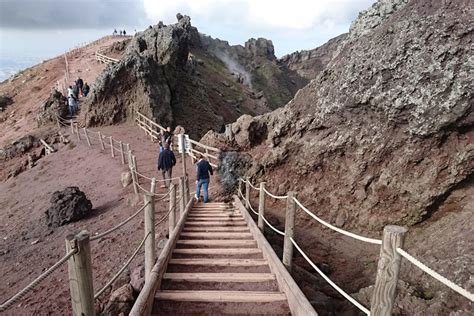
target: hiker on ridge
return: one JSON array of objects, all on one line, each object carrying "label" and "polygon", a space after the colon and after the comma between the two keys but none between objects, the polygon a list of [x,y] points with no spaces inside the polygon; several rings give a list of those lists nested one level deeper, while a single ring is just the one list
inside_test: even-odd
[{"label": "hiker on ridge", "polygon": [[164,188],[164,187],[168,188],[171,180],[172,174],[172,169],[173,167],[176,163],[176,159],[174,154],[169,148],[169,144],[165,142],[163,145],[163,150],[160,152],[158,160],[158,170],[161,170],[164,183],[165,184],[160,187]]},{"label": "hiker on ridge", "polygon": [[212,175],[213,171],[212,167],[208,161],[203,157],[200,153],[198,156],[198,161],[196,165],[197,172],[196,181],[196,193],[195,198],[199,201],[200,196],[201,186],[203,187],[203,195],[204,195],[203,199],[204,203],[208,203],[208,188],[210,180],[210,175]]},{"label": "hiker on ridge", "polygon": [[88,82],[84,83],[83,89],[83,93],[84,97],[87,97],[88,93],[89,93],[90,89],[89,85],[86,83]]},{"label": "hiker on ridge", "polygon": [[76,85],[78,88],[79,92],[83,95],[83,87],[84,83],[82,79],[79,77],[78,77],[75,83],[76,83]]}]

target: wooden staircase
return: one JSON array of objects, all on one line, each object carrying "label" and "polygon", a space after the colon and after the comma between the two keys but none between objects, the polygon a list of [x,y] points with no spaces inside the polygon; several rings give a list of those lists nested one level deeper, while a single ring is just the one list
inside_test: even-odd
[{"label": "wooden staircase", "polygon": [[153,304],[152,314],[167,315],[289,315],[290,311],[286,294],[281,290],[276,276],[254,235],[251,231],[241,211],[231,204],[219,203],[197,203],[189,211],[183,227],[169,260],[159,288],[156,292]]}]

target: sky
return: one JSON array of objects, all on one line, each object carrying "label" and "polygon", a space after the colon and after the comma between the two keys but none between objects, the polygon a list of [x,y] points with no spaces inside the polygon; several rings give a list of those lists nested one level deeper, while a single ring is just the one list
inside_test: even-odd
[{"label": "sky", "polygon": [[191,22],[202,33],[228,41],[232,44],[242,44],[249,38],[264,37],[273,41],[277,57],[296,51],[318,47],[330,39],[349,30],[350,23],[356,18],[359,12],[370,7],[375,0],[193,0],[0,0],[0,81],[13,72],[58,55],[78,44],[96,39],[101,36],[111,34],[114,29],[125,29],[130,35],[162,20],[165,24],[176,23],[176,12],[191,16]]}]

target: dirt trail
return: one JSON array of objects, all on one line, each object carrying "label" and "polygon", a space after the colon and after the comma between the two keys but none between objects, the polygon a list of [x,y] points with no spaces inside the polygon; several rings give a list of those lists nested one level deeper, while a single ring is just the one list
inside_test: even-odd
[{"label": "dirt trail", "polygon": [[[0,147],[3,147],[12,141],[26,134],[31,133],[36,126],[35,118],[38,108],[49,95],[51,90],[56,84],[57,80],[63,80],[65,73],[65,59],[63,54],[59,56],[45,61],[21,72],[13,80],[6,80],[0,83],[0,95],[6,94],[12,97],[14,103],[6,108],[6,111],[0,113],[0,128],[3,132],[0,136]],[[115,42],[121,41],[129,37],[106,37],[80,49],[68,54],[69,72],[70,77],[68,84],[73,84],[79,75],[86,82],[90,84],[94,82],[98,75],[102,72],[106,65],[98,62],[94,56],[95,52],[108,47]]]},{"label": "dirt trail", "polygon": [[[72,145],[63,146],[58,152],[38,160],[38,165],[14,178],[0,184],[0,254],[1,260],[0,273],[3,277],[0,283],[0,301],[3,302],[28,284],[38,275],[57,261],[65,252],[64,239],[67,234],[85,228],[92,234],[105,231],[129,216],[142,205],[143,197],[135,198],[132,187],[122,188],[120,181],[120,173],[127,170],[127,165],[122,165],[119,158],[111,159],[110,151],[100,152],[98,141],[92,140],[93,147],[89,148],[84,141],[78,142],[74,136]],[[143,237],[143,220],[140,216],[116,232],[92,243],[92,254],[94,287],[97,291],[122,265],[131,254]],[[52,274],[8,312],[12,314],[66,314],[71,312],[70,307],[69,287],[67,281],[67,265],[63,265],[60,269]],[[49,229],[44,220],[44,212],[49,206],[49,199],[54,191],[63,189],[67,186],[78,186],[92,202],[95,212],[91,217],[56,229]],[[155,176],[160,179],[156,169],[157,144],[151,142],[138,127],[130,125],[118,125],[100,128],[103,134],[130,144],[137,157],[139,171],[150,177]],[[156,219],[161,218],[168,209],[167,202],[156,202]],[[166,220],[156,229],[157,241],[166,237],[168,224]],[[188,173],[190,177],[191,191],[194,191],[195,173],[188,159]],[[178,160],[173,176],[182,175],[181,158],[177,156]],[[143,262],[143,251],[131,264],[132,269]],[[211,179],[211,187],[215,188],[216,179]],[[216,189],[211,189],[211,198],[215,195]],[[104,294],[100,300],[106,300],[108,295]],[[149,183],[142,182],[143,186],[149,188]],[[163,193],[165,189],[158,187],[158,192]]]}]

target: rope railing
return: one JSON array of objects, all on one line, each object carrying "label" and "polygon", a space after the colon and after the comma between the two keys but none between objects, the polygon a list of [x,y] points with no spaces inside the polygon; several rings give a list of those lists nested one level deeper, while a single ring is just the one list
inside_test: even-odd
[{"label": "rope railing", "polygon": [[351,296],[344,291],[320,270],[303,251],[293,238],[290,238],[290,239],[292,243],[298,251],[305,259],[327,283],[328,283],[339,293],[354,305],[367,315],[370,315],[370,311]]},{"label": "rope railing", "polygon": [[77,252],[77,249],[73,249],[47,270],[30,283],[20,291],[12,297],[2,304],[0,306],[0,313],[6,310],[24,297],[27,293],[33,289],[42,281],[51,274]]},{"label": "rope railing", "polygon": [[396,248],[397,252],[403,257],[426,273],[432,277],[450,288],[461,295],[465,297],[471,301],[474,301],[474,294],[459,286],[433,270],[412,256],[401,248]]},{"label": "rope railing", "polygon": [[263,191],[269,196],[275,199],[287,199],[288,197],[287,195],[281,196],[275,195],[268,191],[264,188],[263,187]]},{"label": "rope railing", "polygon": [[91,241],[97,240],[108,235],[113,232],[117,230],[129,222],[142,212],[144,209],[149,203],[150,202],[146,202],[142,207],[129,217],[117,225],[106,231],[102,233],[96,235],[90,238]]},{"label": "rope railing", "polygon": [[324,221],[311,212],[299,201],[295,198],[292,198],[295,202],[304,212],[323,225],[335,231],[352,238],[365,242],[380,245],[382,244],[382,240],[370,238],[362,236],[346,231],[328,223]]},{"label": "rope railing", "polygon": [[135,257],[143,246],[146,240],[150,235],[150,233],[148,233],[142,240],[141,242],[134,252],[129,258],[119,271],[103,286],[101,290],[100,290],[94,295],[94,299],[97,299],[101,294],[105,292],[107,288],[111,286],[123,272],[130,264]]}]

